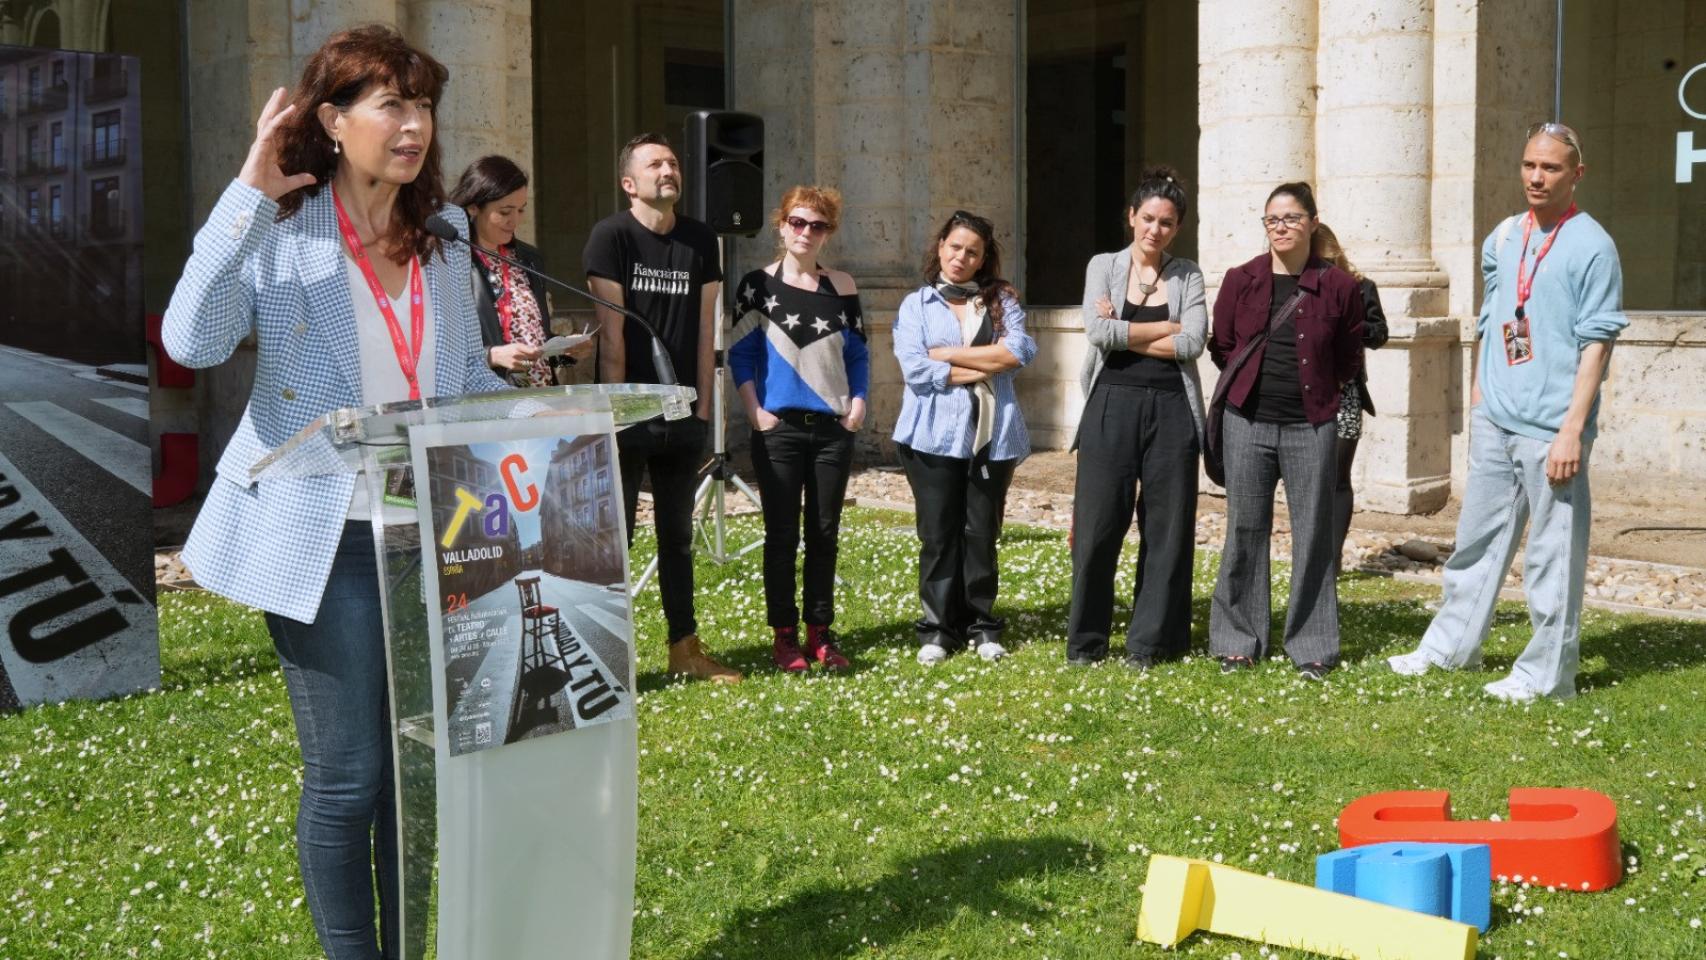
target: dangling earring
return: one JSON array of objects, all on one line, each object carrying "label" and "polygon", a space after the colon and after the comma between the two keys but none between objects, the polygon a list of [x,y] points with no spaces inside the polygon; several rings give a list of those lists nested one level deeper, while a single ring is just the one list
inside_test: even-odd
[{"label": "dangling earring", "polygon": [[341,144],[339,140],[334,139],[334,155],[340,154],[341,150]]}]

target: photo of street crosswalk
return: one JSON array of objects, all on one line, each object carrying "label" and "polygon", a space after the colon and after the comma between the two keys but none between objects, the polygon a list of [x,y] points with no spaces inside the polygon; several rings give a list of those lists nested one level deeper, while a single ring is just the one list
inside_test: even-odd
[{"label": "photo of street crosswalk", "polygon": [[37,702],[113,695],[156,686],[159,677],[152,556],[152,483],[146,367],[136,364],[97,365],[0,344],[0,623],[1,709]]}]

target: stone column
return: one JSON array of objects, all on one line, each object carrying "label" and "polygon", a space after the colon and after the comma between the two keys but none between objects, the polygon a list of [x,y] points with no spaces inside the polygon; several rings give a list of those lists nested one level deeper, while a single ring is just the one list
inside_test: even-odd
[{"label": "stone column", "polygon": [[[824,261],[855,275],[869,312],[873,364],[869,437],[885,436],[899,410],[900,388],[888,333],[896,305],[919,281],[920,262],[938,227],[956,207],[976,211],[996,223],[1000,242],[1011,252],[1018,210],[1014,88],[1017,59],[1014,7],[1010,0],[894,0],[822,0],[809,4],[771,0],[734,0],[735,79],[731,108],[764,116],[766,204],[774,204],[791,184],[820,183],[842,189],[846,206],[841,227],[826,249]],[[774,236],[767,228],[756,241],[740,241],[729,272],[734,276],[774,256]]]},{"label": "stone column", "polygon": [[[1251,17],[1246,4],[1234,0],[1201,0],[1198,12],[1199,151],[1198,156],[1198,259],[1204,271],[1210,310],[1227,270],[1266,250],[1266,237],[1259,221],[1267,194],[1281,182],[1313,179],[1315,167],[1315,95],[1317,0],[1275,0],[1262,6],[1262,16]],[[1219,373],[1206,354],[1198,362],[1205,392],[1213,392]]]},{"label": "stone column", "polygon": [[[1266,239],[1258,220],[1268,192],[1281,182],[1312,179],[1316,169],[1315,110],[1317,0],[1278,0],[1262,5],[1261,16],[1251,16],[1246,4],[1233,0],[1204,0],[1199,5],[1199,111],[1201,134],[1199,149],[1199,258],[1211,288],[1217,288],[1227,269],[1263,251]],[[1213,367],[1204,361],[1205,373]]]},{"label": "stone column", "polygon": [[[399,24],[411,41],[447,66],[451,79],[437,114],[436,135],[441,144],[443,177],[448,192],[468,164],[487,154],[505,155],[531,173],[534,165],[532,139],[532,71],[531,8],[530,0],[403,0],[404,23]],[[530,190],[529,211],[518,232],[532,237],[532,208],[539,202]]]},{"label": "stone column", "polygon": [[1456,327],[1441,320],[1448,312],[1448,279],[1432,256],[1434,4],[1429,0],[1321,0],[1317,188],[1323,221],[1331,225],[1353,262],[1379,285],[1392,336],[1385,349],[1367,354],[1370,393],[1381,415],[1367,421],[1355,471],[1359,506],[1394,513],[1428,512],[1443,506],[1450,493],[1451,344]]}]

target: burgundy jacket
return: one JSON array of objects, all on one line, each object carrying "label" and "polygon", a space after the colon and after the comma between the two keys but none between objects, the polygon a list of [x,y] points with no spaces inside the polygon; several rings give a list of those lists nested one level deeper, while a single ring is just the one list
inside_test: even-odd
[{"label": "burgundy jacket", "polygon": [[[1362,367],[1365,306],[1356,280],[1348,273],[1311,256],[1297,284],[1305,294],[1294,319],[1304,411],[1310,423],[1320,425],[1334,420],[1340,407],[1340,384],[1356,378]],[[1211,332],[1207,348],[1214,363],[1222,370],[1268,323],[1273,288],[1271,256],[1266,253],[1229,270],[1215,300]],[[1265,342],[1240,369],[1227,394],[1229,404],[1239,407],[1245,406],[1259,377],[1266,346]]]}]

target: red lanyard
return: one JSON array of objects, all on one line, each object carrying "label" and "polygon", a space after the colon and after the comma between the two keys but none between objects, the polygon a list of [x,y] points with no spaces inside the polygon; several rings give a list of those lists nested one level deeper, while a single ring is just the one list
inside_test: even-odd
[{"label": "red lanyard", "polygon": [[346,244],[369,286],[378,308],[387,323],[398,364],[409,387],[409,400],[420,400],[417,370],[424,340],[424,305],[420,264],[417,256],[410,260],[411,346],[405,340],[389,296],[377,276],[362,244],[334,188],[332,192],[339,226]]},{"label": "red lanyard", "polygon": [[[1532,229],[1535,223],[1535,217],[1531,209],[1525,217],[1521,249],[1519,253],[1519,267],[1517,279],[1516,302],[1515,314],[1519,319],[1525,316],[1524,305],[1531,295],[1534,277],[1527,275],[1527,251]],[[1534,273],[1538,274],[1540,264],[1557,238],[1565,222],[1578,211],[1576,205],[1572,204],[1559,220],[1551,232],[1535,254],[1534,263]]]},{"label": "red lanyard", "polygon": [[[494,307],[499,317],[503,338],[506,343],[512,342],[511,328],[513,307],[510,264],[501,261],[501,282],[502,290],[494,302]],[[493,269],[492,261],[483,253],[477,252],[484,267],[489,271]]]}]

